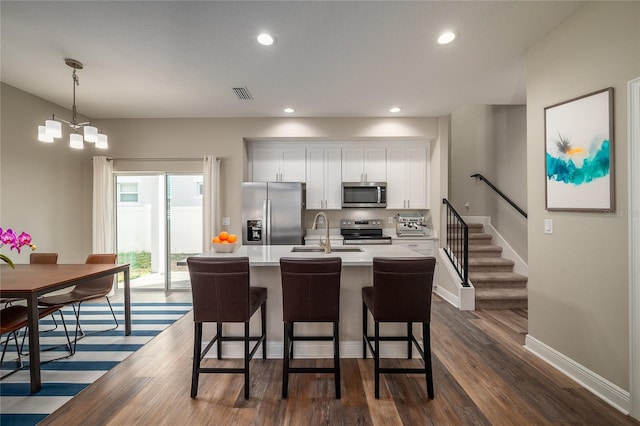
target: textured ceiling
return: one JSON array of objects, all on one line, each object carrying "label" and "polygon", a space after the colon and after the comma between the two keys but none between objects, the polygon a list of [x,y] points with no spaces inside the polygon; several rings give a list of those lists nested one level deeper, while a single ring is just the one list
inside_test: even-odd
[{"label": "textured ceiling", "polygon": [[[463,104],[525,104],[526,50],[584,4],[576,1],[533,2],[447,1],[309,1],[253,2],[231,1],[4,1],[0,2],[1,36],[1,81],[65,107],[70,107],[72,90],[71,72],[62,59],[69,56],[84,63],[76,96],[79,113],[94,118],[157,117],[278,117],[285,106],[293,106],[298,117],[371,117],[390,116],[389,107],[399,104],[403,109],[399,116],[444,116]],[[444,29],[455,29],[460,38],[448,46],[440,46],[434,41]],[[269,48],[258,45],[254,37],[264,29],[276,35],[277,43]],[[238,100],[231,88],[247,86],[254,99],[249,101]]]}]

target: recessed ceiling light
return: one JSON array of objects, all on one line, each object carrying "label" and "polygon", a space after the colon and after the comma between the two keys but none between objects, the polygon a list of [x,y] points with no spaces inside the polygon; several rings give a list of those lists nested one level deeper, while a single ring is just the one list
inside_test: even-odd
[{"label": "recessed ceiling light", "polygon": [[397,113],[401,111],[403,109],[400,107],[395,106],[397,107],[393,107],[388,110],[392,113]]},{"label": "recessed ceiling light", "polygon": [[275,43],[275,37],[267,33],[262,33],[257,36],[257,40],[260,44],[265,46],[269,46]]},{"label": "recessed ceiling light", "polygon": [[443,33],[439,36],[437,40],[439,44],[448,44],[455,40],[456,36],[457,36],[455,32],[451,31],[448,31]]},{"label": "recessed ceiling light", "polygon": [[290,114],[290,113],[294,113],[295,111],[295,109],[290,107],[284,108],[283,112]]}]

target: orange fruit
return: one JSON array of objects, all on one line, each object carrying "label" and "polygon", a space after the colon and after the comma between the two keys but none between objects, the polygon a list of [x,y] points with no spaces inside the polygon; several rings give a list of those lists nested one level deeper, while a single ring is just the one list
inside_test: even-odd
[{"label": "orange fruit", "polygon": [[227,240],[222,240],[221,243],[224,244],[229,244],[229,241]]},{"label": "orange fruit", "polygon": [[215,236],[217,237],[213,237],[212,242],[215,243],[219,243],[222,241],[218,238],[220,237]]},{"label": "orange fruit", "polygon": [[234,234],[229,234],[227,241],[230,243],[235,243],[237,240],[237,236]]},{"label": "orange fruit", "polygon": [[223,241],[227,240],[229,235],[228,232],[224,231],[223,231],[219,233],[218,238],[222,241]]}]

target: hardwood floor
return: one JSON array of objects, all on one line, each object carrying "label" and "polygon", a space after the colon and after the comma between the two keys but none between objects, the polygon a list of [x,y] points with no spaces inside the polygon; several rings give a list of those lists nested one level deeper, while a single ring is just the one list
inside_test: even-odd
[{"label": "hardwood floor", "polygon": [[[188,314],[46,419],[40,424],[137,424],[172,425],[176,424],[255,425],[531,425],[558,424],[636,425],[640,423],[619,412],[524,349],[523,345],[527,327],[527,312],[522,310],[460,312],[434,295],[432,319],[432,340],[435,400],[427,399],[423,375],[383,375],[381,379],[381,399],[375,400],[373,393],[373,360],[342,359],[342,400],[335,400],[332,374],[297,374],[290,376],[289,399],[281,400],[282,361],[255,359],[251,365],[251,399],[243,400],[243,375],[201,375],[198,399],[189,398],[193,331],[192,315]],[[387,365],[417,366],[418,360],[384,360]],[[328,360],[295,360],[299,364],[329,366],[332,361]],[[239,366],[240,360],[217,361],[208,359],[206,363]],[[174,293],[170,298],[176,301],[190,299],[189,293]]]}]

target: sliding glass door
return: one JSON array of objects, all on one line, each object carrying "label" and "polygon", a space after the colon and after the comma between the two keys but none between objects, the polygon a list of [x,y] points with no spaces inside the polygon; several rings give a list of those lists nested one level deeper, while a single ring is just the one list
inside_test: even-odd
[{"label": "sliding glass door", "polygon": [[202,174],[148,173],[146,174],[116,174],[116,207],[117,249],[119,262],[130,263],[131,283],[133,289],[158,290],[168,291],[189,288],[188,272],[183,263],[187,256],[201,252],[202,240]]}]

